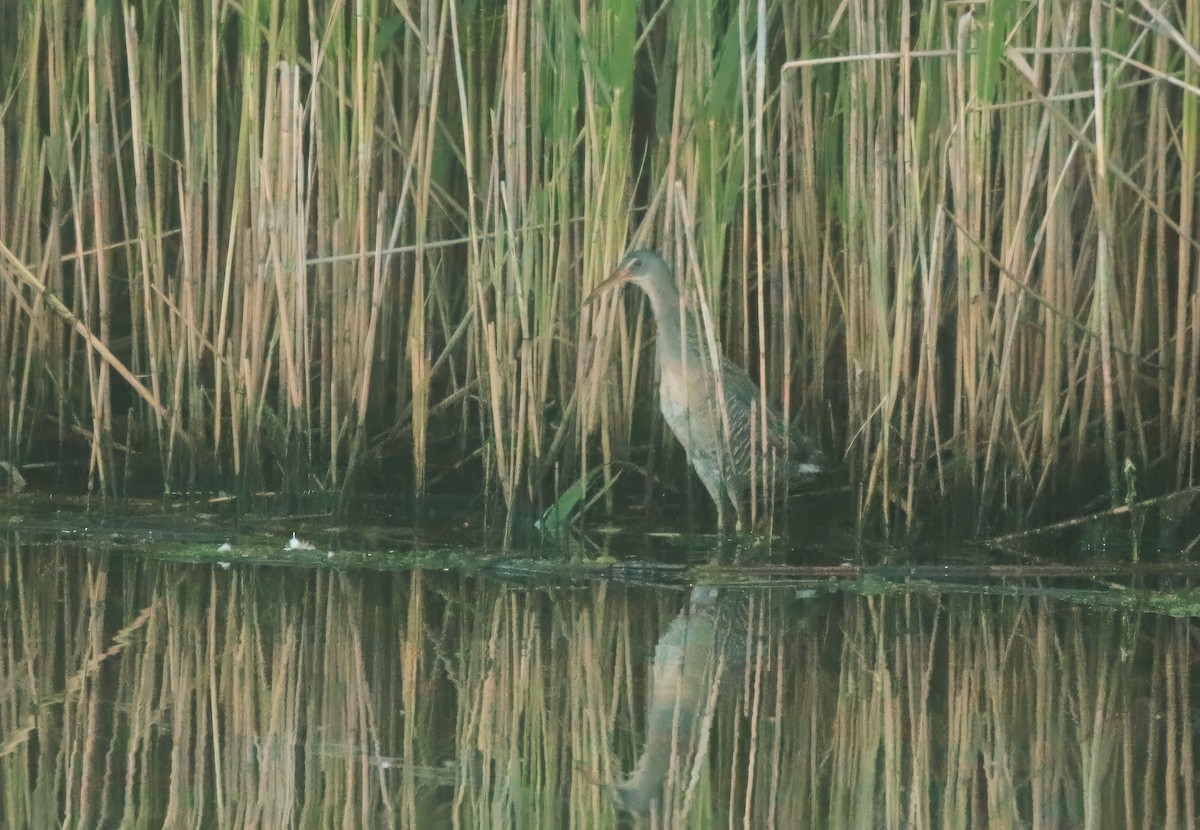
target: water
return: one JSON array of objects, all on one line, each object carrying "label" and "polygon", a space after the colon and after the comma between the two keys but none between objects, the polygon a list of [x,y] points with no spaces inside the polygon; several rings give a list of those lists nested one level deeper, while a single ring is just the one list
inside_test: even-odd
[{"label": "water", "polygon": [[1182,826],[1196,814],[1193,626],[1190,618],[1095,606],[1095,593],[1010,582],[1002,597],[962,588],[858,594],[811,585],[732,587],[633,584],[590,577],[508,580],[455,570],[384,571],[153,562],[123,549],[23,543],[0,537],[0,825],[7,827],[393,827],[740,826],[761,827]]}]

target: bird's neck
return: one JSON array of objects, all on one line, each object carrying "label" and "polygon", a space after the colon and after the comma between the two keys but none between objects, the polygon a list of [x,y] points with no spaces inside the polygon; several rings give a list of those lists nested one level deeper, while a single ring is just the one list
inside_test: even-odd
[{"label": "bird's neck", "polygon": [[682,363],[685,344],[691,345],[688,361],[695,361],[707,351],[696,347],[704,341],[703,321],[694,304],[688,303],[685,308],[681,294],[673,288],[668,291],[657,292],[649,295],[656,323],[659,328],[656,339],[656,347],[660,364],[671,363],[677,364]]}]

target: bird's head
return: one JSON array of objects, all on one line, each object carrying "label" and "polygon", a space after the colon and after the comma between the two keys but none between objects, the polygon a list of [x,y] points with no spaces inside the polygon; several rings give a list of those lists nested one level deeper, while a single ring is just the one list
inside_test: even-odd
[{"label": "bird's head", "polygon": [[667,264],[657,253],[647,250],[636,250],[627,254],[606,280],[599,285],[585,301],[585,304],[592,302],[601,295],[628,282],[633,282],[650,296],[662,296],[676,290],[673,276]]}]

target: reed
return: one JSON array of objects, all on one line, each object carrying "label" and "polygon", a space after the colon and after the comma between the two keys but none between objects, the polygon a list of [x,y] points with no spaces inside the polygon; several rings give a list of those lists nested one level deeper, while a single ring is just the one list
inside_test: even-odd
[{"label": "reed", "polygon": [[[86,464],[89,487],[104,493],[213,484],[355,491],[393,469],[417,498],[465,465],[498,505],[506,532],[516,511],[551,503],[566,484],[631,461],[655,481],[686,481],[684,461],[652,404],[655,386],[645,309],[610,301],[580,310],[580,301],[633,243],[661,248],[711,316],[711,335],[763,388],[759,418],[772,403],[844,462],[861,525],[910,530],[951,513],[979,528],[1025,524],[1096,500],[1125,503],[1131,467],[1148,496],[1197,483],[1200,342],[1195,249],[1200,13],[1190,6],[1127,9],[1096,3],[1067,12],[1049,2],[875,7],[859,3],[644,3],[625,0],[609,7],[428,1],[403,13],[381,3],[180,4],[170,0],[72,5],[41,0],[5,6],[0,34],[0,367],[0,458],[18,464],[69,456]],[[769,457],[755,458],[755,520],[776,522]]]}]

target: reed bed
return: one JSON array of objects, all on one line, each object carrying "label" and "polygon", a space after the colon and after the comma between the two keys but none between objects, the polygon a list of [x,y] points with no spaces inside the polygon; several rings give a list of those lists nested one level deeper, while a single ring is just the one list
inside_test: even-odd
[{"label": "reed bed", "polygon": [[588,590],[532,589],[443,573],[373,574],[206,568],[140,562],[17,541],[0,552],[0,813],[5,827],[265,825],[315,827],[563,825],[611,826],[619,814],[618,787],[643,800],[638,826],[1183,826],[1196,812],[1194,717],[1197,686],[1190,619],[1079,607],[1038,596],[900,595],[796,598],[794,590],[722,590],[709,606],[682,592],[597,585]]},{"label": "reed bed", "polygon": [[683,480],[683,460],[653,406],[652,330],[640,305],[579,303],[632,244],[660,247],[711,312],[715,339],[760,384],[764,397],[843,462],[861,523],[912,529],[940,503],[979,527],[1016,525],[1096,501],[1112,505],[1197,484],[1200,309],[1196,228],[1200,15],[1193,4],[1020,3],[892,5],[619,1],[605,6],[428,0],[406,11],[384,3],[31,2],[0,9],[0,411],[0,460],[25,465],[79,459],[91,489],[116,494],[137,486],[323,489],[348,493],[386,477],[417,497],[453,481],[482,482],[506,513],[547,502],[594,467],[632,462],[654,480]]}]

